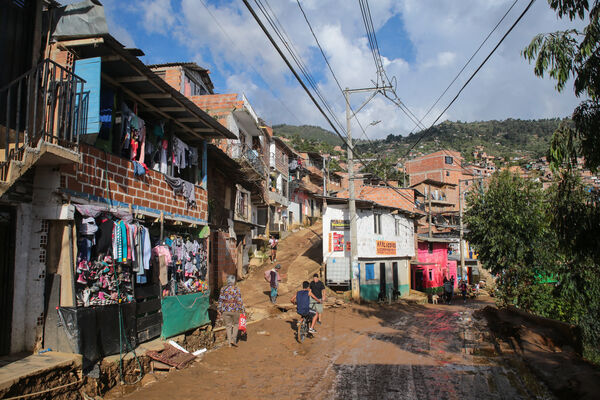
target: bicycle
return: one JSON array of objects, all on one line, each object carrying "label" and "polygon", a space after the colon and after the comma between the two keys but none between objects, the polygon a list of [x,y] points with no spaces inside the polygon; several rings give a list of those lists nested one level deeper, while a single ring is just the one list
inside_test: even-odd
[{"label": "bicycle", "polygon": [[307,315],[301,315],[302,319],[297,325],[297,331],[296,336],[298,343],[302,343],[307,336],[309,335],[309,331],[312,320],[315,314],[312,309]]}]

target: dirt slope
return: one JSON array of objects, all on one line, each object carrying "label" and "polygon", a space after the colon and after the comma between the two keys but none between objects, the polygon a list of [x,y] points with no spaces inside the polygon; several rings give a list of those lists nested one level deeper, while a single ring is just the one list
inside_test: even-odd
[{"label": "dirt slope", "polygon": [[301,283],[314,273],[320,270],[322,258],[322,223],[318,222],[312,226],[295,231],[279,243],[276,262],[272,263],[268,261],[262,266],[254,269],[244,281],[239,283],[250,320],[257,320],[279,311],[270,303],[269,296],[270,290],[269,285],[264,279],[264,272],[277,264],[282,264],[281,272],[284,276],[280,286],[278,304],[287,304],[294,293],[300,287]]}]

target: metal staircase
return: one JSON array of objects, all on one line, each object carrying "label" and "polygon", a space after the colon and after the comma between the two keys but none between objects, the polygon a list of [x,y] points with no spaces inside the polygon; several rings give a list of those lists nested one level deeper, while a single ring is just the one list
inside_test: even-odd
[{"label": "metal staircase", "polygon": [[0,197],[4,194],[18,179],[34,165],[59,165],[79,161],[79,135],[85,132],[87,117],[88,95],[84,91],[85,81],[66,68],[47,58],[37,66],[0,89]]}]

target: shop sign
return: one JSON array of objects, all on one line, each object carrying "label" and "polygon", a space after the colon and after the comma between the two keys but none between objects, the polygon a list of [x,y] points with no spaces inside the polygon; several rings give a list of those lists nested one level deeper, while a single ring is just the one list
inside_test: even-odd
[{"label": "shop sign", "polygon": [[350,228],[350,220],[331,220],[331,226],[330,230],[333,231],[340,231],[349,230]]},{"label": "shop sign", "polygon": [[376,254],[379,255],[396,255],[396,242],[394,241],[376,241]]},{"label": "shop sign", "polygon": [[335,252],[344,251],[344,236],[343,234],[339,234],[334,232],[332,235],[333,237],[333,251]]}]

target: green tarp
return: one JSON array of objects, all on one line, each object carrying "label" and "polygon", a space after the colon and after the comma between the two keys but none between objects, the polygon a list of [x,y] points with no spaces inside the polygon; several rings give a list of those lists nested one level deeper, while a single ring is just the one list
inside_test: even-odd
[{"label": "green tarp", "polygon": [[161,301],[163,321],[161,337],[166,338],[174,336],[210,323],[208,312],[209,304],[209,292],[205,293],[196,293],[184,295],[164,297]]}]

